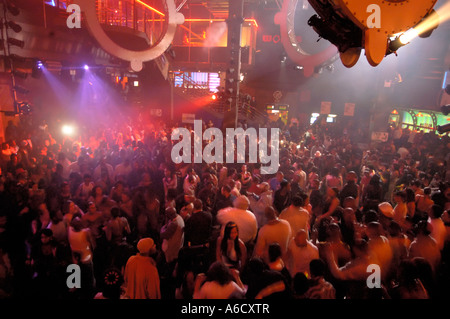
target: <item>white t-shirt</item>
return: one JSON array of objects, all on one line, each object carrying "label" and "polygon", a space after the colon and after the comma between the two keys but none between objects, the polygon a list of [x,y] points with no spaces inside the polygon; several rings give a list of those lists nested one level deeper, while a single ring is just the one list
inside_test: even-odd
[{"label": "white t-shirt", "polygon": [[288,253],[289,257],[287,261],[287,267],[292,277],[299,272],[303,273],[307,273],[310,277],[310,269],[309,265],[312,260],[319,258],[319,253],[318,249],[315,245],[308,241],[306,247],[300,247],[296,245],[294,237],[292,238],[289,245],[288,249]]},{"label": "white t-shirt", "polygon": [[218,211],[217,216],[217,220],[222,226],[222,230],[227,223],[231,221],[237,224],[239,231],[239,238],[245,243],[255,239],[257,234],[258,227],[256,218],[254,214],[250,211],[236,208],[232,207],[228,207]]},{"label": "white t-shirt", "polygon": [[279,244],[283,255],[286,254],[290,239],[292,238],[291,228],[289,224],[286,220],[280,219],[274,223],[270,222],[263,226],[259,231],[257,241],[254,250],[255,256],[259,256],[268,261],[268,248],[270,244],[275,243]]},{"label": "white t-shirt", "polygon": [[308,234],[309,230],[309,223],[310,217],[309,212],[305,209],[301,207],[297,208],[291,205],[281,212],[278,218],[288,221],[291,227],[292,236],[295,236],[299,230],[304,229]]}]

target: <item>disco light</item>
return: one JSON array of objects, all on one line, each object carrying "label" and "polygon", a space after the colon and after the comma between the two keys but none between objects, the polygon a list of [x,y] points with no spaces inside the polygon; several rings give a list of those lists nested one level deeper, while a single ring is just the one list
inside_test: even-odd
[{"label": "disco light", "polygon": [[61,130],[64,135],[72,135],[75,131],[74,127],[70,125],[63,125]]}]

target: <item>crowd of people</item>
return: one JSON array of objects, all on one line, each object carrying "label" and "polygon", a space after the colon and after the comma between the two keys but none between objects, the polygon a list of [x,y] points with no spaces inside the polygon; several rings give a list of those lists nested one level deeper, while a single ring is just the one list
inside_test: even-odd
[{"label": "crowd of people", "polygon": [[[447,287],[450,282],[450,236],[449,137],[392,127],[387,142],[362,144],[356,127],[317,120],[314,124],[302,127],[296,121],[281,126],[281,135],[278,172],[272,175],[260,174],[261,163],[211,163],[175,164],[171,159],[171,127],[164,122],[104,127],[84,131],[81,138],[61,137],[45,124],[33,122],[32,114],[6,127],[0,162],[0,298],[104,299],[380,299],[450,298]],[[81,288],[68,286],[67,266],[77,264],[81,272]],[[369,285],[371,269],[379,269],[379,284]]]}]

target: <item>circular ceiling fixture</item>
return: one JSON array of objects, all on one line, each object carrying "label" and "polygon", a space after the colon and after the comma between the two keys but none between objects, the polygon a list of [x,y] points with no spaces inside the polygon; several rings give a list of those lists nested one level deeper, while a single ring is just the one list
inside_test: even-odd
[{"label": "circular ceiling fixture", "polygon": [[275,24],[280,26],[281,41],[287,54],[292,61],[303,68],[304,75],[307,77],[311,76],[318,67],[325,66],[332,63],[336,59],[338,52],[337,48],[331,44],[322,51],[315,53],[308,52],[308,51],[298,40],[298,36],[295,32],[295,18],[298,0],[284,0],[282,6],[281,11],[276,14],[274,20]]},{"label": "circular ceiling fixture", "polygon": [[177,12],[176,6],[174,0],[163,0],[167,13],[165,17],[167,20],[167,27],[164,33],[156,43],[148,49],[141,51],[135,51],[124,48],[115,43],[104,31],[98,20],[96,10],[96,1],[90,0],[74,0],[73,3],[78,5],[85,16],[88,28],[93,37],[97,40],[99,44],[106,52],[123,60],[130,62],[130,68],[135,72],[141,71],[143,67],[143,62],[154,60],[163,54],[170,46],[173,40],[177,26],[183,24],[185,19],[183,14]]}]

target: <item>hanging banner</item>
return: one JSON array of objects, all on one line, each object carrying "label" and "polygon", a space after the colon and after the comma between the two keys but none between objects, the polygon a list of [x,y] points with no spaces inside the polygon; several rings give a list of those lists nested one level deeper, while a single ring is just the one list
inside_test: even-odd
[{"label": "hanging banner", "polygon": [[186,113],[182,113],[182,123],[194,124],[195,116],[195,114]]},{"label": "hanging banner", "polygon": [[344,112],[344,116],[354,116],[355,106],[355,104],[353,103],[345,103]]},{"label": "hanging banner", "polygon": [[389,134],[390,133],[384,132],[372,132],[371,139],[373,141],[386,142],[388,140]]},{"label": "hanging banner", "polygon": [[321,101],[321,109],[320,113],[323,114],[330,114],[331,112],[331,105],[332,103],[327,101],[323,101],[322,103]]}]

